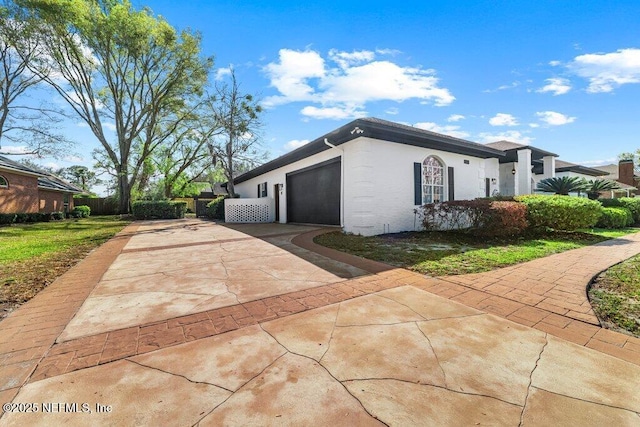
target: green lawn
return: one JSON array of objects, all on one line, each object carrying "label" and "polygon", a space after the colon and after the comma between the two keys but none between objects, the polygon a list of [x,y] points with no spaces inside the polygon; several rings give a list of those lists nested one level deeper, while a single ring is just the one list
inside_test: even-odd
[{"label": "green lawn", "polygon": [[612,329],[623,330],[629,332],[635,336],[640,338],[640,254],[610,268],[599,276],[589,289],[589,296],[594,310],[600,319]]},{"label": "green lawn", "polygon": [[27,224],[15,224],[11,226],[0,227],[0,319],[2,315],[2,309],[17,303],[25,302],[80,260],[90,251],[105,242],[129,223],[112,216],[95,216],[87,218]]},{"label": "green lawn", "polygon": [[335,232],[321,235],[315,238],[315,243],[366,258],[413,270],[428,275],[435,276],[474,273],[487,271],[531,260],[552,254],[593,244],[640,230],[633,227],[621,230],[609,230],[597,229],[571,233],[548,233],[509,239],[479,239],[465,234],[449,232],[413,232],[367,237],[345,234]]}]

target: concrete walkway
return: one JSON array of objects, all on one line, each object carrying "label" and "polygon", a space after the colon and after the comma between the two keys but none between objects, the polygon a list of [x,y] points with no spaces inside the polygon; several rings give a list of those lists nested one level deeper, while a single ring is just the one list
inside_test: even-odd
[{"label": "concrete walkway", "polygon": [[[483,278],[467,283],[464,277],[435,279],[323,249],[314,253],[311,228],[272,225],[223,227],[206,221],[143,222],[129,227],[0,324],[0,402],[14,401],[15,408],[0,419],[2,425],[115,425],[145,424],[208,425],[480,425],[484,424],[513,425],[637,425],[640,421],[640,349],[639,340],[606,330],[573,317],[536,307],[534,301],[518,301],[515,293],[498,294],[495,287],[477,285]],[[619,256],[640,252],[638,241],[603,247],[609,257],[616,250]],[[73,406],[51,408],[44,403],[86,403],[91,413],[72,412]],[[590,257],[570,251],[565,274]],[[38,413],[19,413],[21,403],[38,403]]]}]

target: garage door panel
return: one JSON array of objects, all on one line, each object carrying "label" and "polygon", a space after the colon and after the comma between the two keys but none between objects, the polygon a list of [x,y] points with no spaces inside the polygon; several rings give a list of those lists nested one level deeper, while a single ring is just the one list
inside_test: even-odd
[{"label": "garage door panel", "polygon": [[340,225],[340,218],[341,162],[339,158],[318,165],[288,174],[286,179],[287,191],[287,222],[335,225]]}]

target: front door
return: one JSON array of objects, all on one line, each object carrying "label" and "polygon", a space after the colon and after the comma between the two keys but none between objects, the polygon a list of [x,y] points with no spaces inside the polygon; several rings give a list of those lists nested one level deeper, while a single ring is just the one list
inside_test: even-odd
[{"label": "front door", "polygon": [[280,208],[280,197],[279,184],[275,184],[274,187],[274,191],[273,191],[275,203],[275,222],[279,222],[280,220],[280,212],[279,214]]}]

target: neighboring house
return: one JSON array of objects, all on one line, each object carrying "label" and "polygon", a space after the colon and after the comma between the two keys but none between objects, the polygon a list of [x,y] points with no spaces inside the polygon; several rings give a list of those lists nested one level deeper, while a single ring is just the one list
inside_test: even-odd
[{"label": "neighboring house", "polygon": [[23,213],[68,211],[73,209],[73,194],[83,192],[79,188],[51,174],[30,168],[0,155],[0,213]]},{"label": "neighboring house", "polygon": [[[502,151],[506,155],[499,159],[500,167],[500,185],[499,192],[501,195],[510,196],[527,194],[531,194],[534,190],[538,181],[556,176],[556,158],[558,155],[529,145],[525,145],[503,140],[496,142],[485,144],[487,146]],[[533,169],[537,167],[539,173],[534,173]]]},{"label": "neighboring house", "polygon": [[273,202],[274,219],[279,222],[341,225],[345,231],[365,235],[420,229],[419,219],[413,210],[426,203],[470,199],[487,196],[499,191],[500,160],[506,155],[502,151],[480,144],[400,124],[373,118],[364,118],[355,120],[291,152],[237,177],[234,181],[236,192],[243,198],[270,198]]},{"label": "neighboring house", "polygon": [[601,167],[593,168],[557,159],[558,155],[529,145],[525,145],[507,141],[499,141],[486,144],[487,146],[504,151],[505,155],[500,161],[500,194],[508,196],[533,193],[539,182],[544,179],[554,177],[561,177],[565,176],[582,178],[587,180],[604,179],[610,179],[610,172]]},{"label": "neighboring house", "polygon": [[604,178],[616,181],[620,187],[619,189],[611,191],[610,197],[634,196],[636,194],[640,194],[640,178],[635,173],[633,160],[622,160],[617,164],[612,164],[601,166],[597,166],[597,169],[607,172],[609,174]]}]

